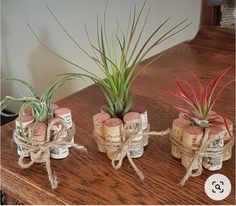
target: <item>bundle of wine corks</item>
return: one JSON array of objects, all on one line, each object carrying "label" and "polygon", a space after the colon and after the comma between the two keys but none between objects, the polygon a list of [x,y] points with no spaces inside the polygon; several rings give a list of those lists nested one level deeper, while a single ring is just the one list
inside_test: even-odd
[{"label": "bundle of wine corks", "polygon": [[[41,145],[50,141],[53,140],[57,133],[62,130],[62,126],[61,122],[63,121],[57,121],[57,122],[51,129],[50,133],[50,137],[47,137],[47,133],[48,125],[51,122],[56,119],[63,120],[66,124],[66,130],[62,133],[61,131],[60,137],[62,139],[66,139],[67,133],[74,127],[72,120],[71,110],[67,108],[60,108],[58,105],[54,104],[52,105],[53,113],[53,118],[49,119],[44,122],[36,122],[32,114],[32,109],[33,108],[29,107],[25,110],[24,114],[21,118],[21,124],[19,117],[15,120],[15,125],[16,127],[15,132],[20,135],[25,142],[32,142],[37,143]],[[51,149],[50,154],[52,158],[57,159],[62,159],[68,156],[69,155],[69,151],[68,147],[60,146],[62,147],[56,147]],[[18,146],[17,151],[18,155],[20,155],[25,152],[25,148],[22,148]],[[72,136],[70,141],[74,144],[74,136]],[[30,156],[29,153],[28,156]]]},{"label": "bundle of wine corks", "polygon": [[[142,156],[144,152],[144,148],[148,143],[148,139],[143,133],[149,131],[149,125],[148,120],[147,113],[146,109],[140,106],[136,106],[131,108],[130,112],[126,113],[123,117],[123,119],[117,118],[112,118],[111,115],[106,112],[102,111],[93,116],[94,130],[94,136],[97,143],[98,149],[100,152],[107,153],[108,158],[112,159],[117,151],[120,147],[122,143],[122,133],[125,127],[129,125],[125,130],[129,133],[135,132],[133,139],[132,137],[132,142],[129,149],[129,154],[131,158],[138,158]],[[143,140],[144,137],[146,141],[144,143]],[[138,143],[143,142],[142,144]]]},{"label": "bundle of wine corks", "polygon": [[73,147],[78,150],[82,151],[86,150],[84,146],[78,145],[74,143],[75,127],[72,121],[71,110],[67,108],[59,108],[59,106],[53,103],[53,116],[43,122],[39,122],[34,120],[32,113],[32,107],[27,108],[21,118],[18,117],[15,121],[15,128],[13,138],[14,141],[17,145],[17,153],[20,157],[19,158],[19,165],[23,168],[27,168],[36,163],[46,163],[46,166],[50,182],[53,189],[57,187],[58,182],[56,177],[52,173],[50,166],[50,158],[57,159],[63,159],[69,155],[69,148]]},{"label": "bundle of wine corks", "polygon": [[[173,121],[172,128],[170,134],[172,146],[171,148],[171,152],[174,157],[181,160],[182,165],[188,170],[191,170],[190,175],[195,176],[191,172],[194,170],[198,170],[199,174],[201,173],[202,167],[208,170],[213,171],[220,170],[223,165],[223,161],[229,160],[232,155],[232,147],[234,142],[233,131],[233,124],[231,120],[227,119],[226,120],[229,129],[229,133],[224,125],[211,125],[206,128],[202,128],[193,124],[192,122],[181,113],[180,113],[178,118]],[[203,140],[204,135],[208,136]],[[209,134],[206,134],[206,129],[207,129]],[[186,180],[182,182],[184,184]]]}]

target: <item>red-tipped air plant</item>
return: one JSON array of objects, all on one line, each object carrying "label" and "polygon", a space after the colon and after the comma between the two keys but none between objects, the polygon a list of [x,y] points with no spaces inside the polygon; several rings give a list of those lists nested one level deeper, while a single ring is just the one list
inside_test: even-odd
[{"label": "red-tipped air plant", "polygon": [[177,110],[181,112],[188,118],[196,125],[200,127],[207,127],[215,125],[225,125],[226,128],[231,137],[232,136],[227,125],[226,120],[223,116],[217,114],[213,114],[212,110],[216,101],[221,95],[226,86],[235,81],[234,79],[226,83],[220,88],[215,95],[215,91],[220,81],[223,77],[232,67],[228,67],[222,71],[213,79],[206,85],[203,85],[198,77],[191,70],[184,69],[189,72],[198,85],[198,92],[192,85],[192,81],[191,83],[183,79],[177,78],[176,82],[176,86],[178,90],[177,92],[168,92],[172,95],[182,100],[189,105],[192,109],[192,111],[188,109],[178,106],[174,106]]}]

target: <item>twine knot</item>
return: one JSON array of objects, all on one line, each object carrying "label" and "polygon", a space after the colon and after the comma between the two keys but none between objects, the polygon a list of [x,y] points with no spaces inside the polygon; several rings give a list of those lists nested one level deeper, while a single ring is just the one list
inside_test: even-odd
[{"label": "twine knot", "polygon": [[[217,155],[222,155],[227,151],[231,149],[234,143],[234,138],[231,138],[230,141],[221,148],[210,148],[209,146],[214,140],[215,142],[215,138],[209,138],[210,128],[210,127],[203,128],[203,132],[204,131],[200,146],[198,149],[194,149],[183,144],[174,138],[172,134],[170,135],[170,139],[172,143],[176,146],[183,152],[190,155],[193,155],[188,166],[186,173],[178,185],[183,186],[189,178],[189,177],[193,177],[200,176],[202,172],[203,168],[202,166],[203,158],[206,157],[211,157]],[[197,169],[193,169],[195,164],[197,164]]]},{"label": "twine knot", "polygon": [[[87,151],[85,147],[84,146],[73,143],[71,141],[75,134],[75,126],[73,122],[72,128],[68,129],[67,128],[65,121],[62,119],[53,119],[48,125],[47,130],[46,141],[42,142],[33,141],[32,138],[27,142],[25,142],[25,139],[19,134],[17,130],[14,130],[13,139],[14,141],[19,147],[24,148],[18,162],[21,168],[26,169],[24,168],[28,168],[35,163],[45,163],[48,175],[49,180],[51,184],[52,189],[56,189],[58,185],[58,180],[55,174],[52,174],[52,172],[50,164],[50,150],[56,147],[59,147],[64,146],[68,148],[69,147],[73,147],[78,150],[81,151]],[[56,125],[57,124],[61,124],[61,126],[59,130],[56,135],[55,135],[53,140],[49,139],[51,138],[52,127]],[[27,155],[30,154],[31,159],[29,162],[25,162],[24,159],[29,156]]]},{"label": "twine knot", "polygon": [[129,162],[133,168],[136,173],[142,181],[144,180],[144,176],[142,171],[136,166],[130,154],[130,150],[133,148],[144,147],[149,138],[149,136],[155,135],[158,136],[163,136],[170,133],[170,129],[164,130],[166,131],[157,132],[151,131],[153,132],[145,131],[147,132],[142,132],[142,136],[141,140],[137,141],[134,141],[134,139],[140,131],[142,131],[143,130],[139,127],[137,126],[131,133],[128,129],[130,124],[126,124],[122,131],[121,135],[122,139],[119,149],[115,152],[115,154],[112,159],[112,166],[115,170],[119,169],[122,166],[123,160],[127,155]]}]

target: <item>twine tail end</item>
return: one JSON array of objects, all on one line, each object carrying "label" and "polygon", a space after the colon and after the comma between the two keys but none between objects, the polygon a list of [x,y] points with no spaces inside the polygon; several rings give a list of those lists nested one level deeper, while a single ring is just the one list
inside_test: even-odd
[{"label": "twine tail end", "polygon": [[187,178],[186,180],[183,178],[178,185],[181,187],[183,187],[185,185]]},{"label": "twine tail end", "polygon": [[51,179],[49,178],[51,185],[51,186],[53,190],[57,188],[58,186],[58,184],[59,182],[57,177],[54,173],[54,175]]},{"label": "twine tail end", "polygon": [[141,171],[138,171],[141,173],[138,174],[140,178],[141,181],[144,181],[145,177]]},{"label": "twine tail end", "polygon": [[76,144],[75,143],[71,146],[73,147],[81,152],[83,152],[88,153],[87,148],[85,146]]}]

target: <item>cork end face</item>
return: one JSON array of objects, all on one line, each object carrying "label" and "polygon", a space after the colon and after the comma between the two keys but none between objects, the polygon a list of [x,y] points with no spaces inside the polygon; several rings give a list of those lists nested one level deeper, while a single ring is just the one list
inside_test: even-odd
[{"label": "cork end face", "polygon": [[126,113],[123,119],[124,119],[124,122],[129,122],[134,120],[141,119],[141,117],[139,113],[135,112],[128,112],[130,113]]},{"label": "cork end face", "polygon": [[111,118],[110,114],[109,114],[105,112],[101,112],[96,114],[93,116],[93,122],[96,123],[102,123]]},{"label": "cork end face", "polygon": [[25,108],[24,113],[25,115],[32,116],[33,113],[32,108],[33,107],[29,106]]},{"label": "cork end face", "polygon": [[[26,122],[30,122],[34,121],[34,118],[30,115],[24,115],[21,117],[21,121],[25,123]],[[19,120],[19,117],[16,119]]]},{"label": "cork end face", "polygon": [[111,118],[107,120],[106,120],[104,124],[108,127],[113,127],[120,126],[122,124],[122,120],[118,118]]},{"label": "cork end face", "polygon": [[54,111],[55,116],[63,115],[66,114],[71,113],[71,110],[67,108],[60,108]]},{"label": "cork end face", "polygon": [[173,121],[173,125],[180,128],[184,128],[191,125],[191,121],[187,119],[182,118],[178,118]]},{"label": "cork end face", "polygon": [[199,127],[192,125],[189,126],[185,128],[185,132],[191,135],[202,135],[203,133],[203,129]]},{"label": "cork end face", "polygon": [[28,127],[28,129],[32,132],[33,132],[34,135],[40,135],[45,134],[47,129],[47,125],[45,123],[41,122],[34,122],[36,123],[31,123]]}]

